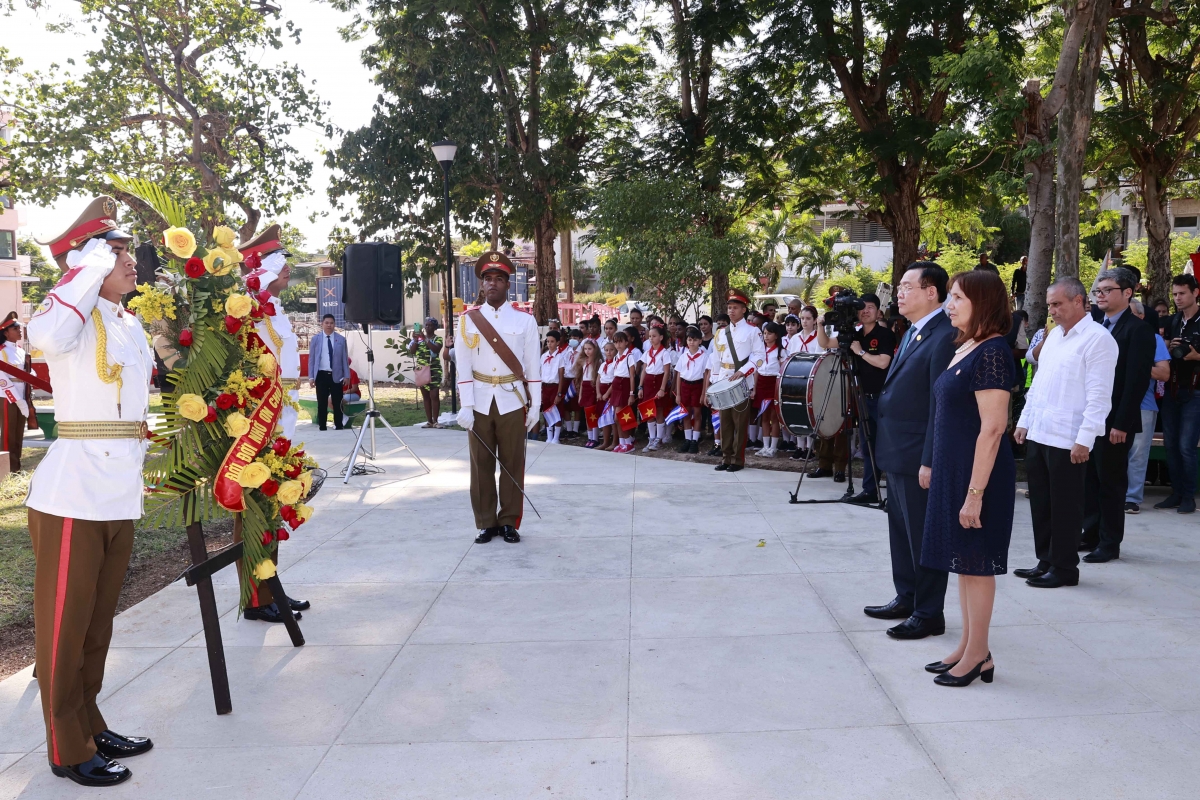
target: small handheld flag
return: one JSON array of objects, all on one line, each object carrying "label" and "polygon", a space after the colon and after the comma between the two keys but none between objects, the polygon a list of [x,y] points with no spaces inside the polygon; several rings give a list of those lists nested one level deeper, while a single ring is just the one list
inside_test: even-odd
[{"label": "small handheld flag", "polygon": [[646,421],[653,420],[656,416],[657,412],[655,399],[651,398],[642,402],[637,405],[637,409],[642,421]]},{"label": "small handheld flag", "polygon": [[622,431],[627,431],[637,428],[638,422],[634,410],[630,407],[626,406],[617,412],[617,417],[618,423]]},{"label": "small handheld flag", "polygon": [[712,425],[714,433],[719,432],[720,428],[720,416],[718,411],[714,411],[712,414]]},{"label": "small handheld flag", "polygon": [[557,408],[558,407],[551,406],[551,407],[543,412],[543,413],[547,426],[553,426],[557,424],[561,421],[561,415]]},{"label": "small handheld flag", "polygon": [[587,429],[594,429],[599,426],[600,410],[594,405],[584,409],[586,424]]},{"label": "small handheld flag", "polygon": [[564,399],[569,402],[571,400],[576,396],[575,386],[573,381],[568,383],[568,385]]},{"label": "small handheld flag", "polygon": [[756,416],[756,420],[762,417],[773,401],[768,399],[761,401],[758,412]]},{"label": "small handheld flag", "polygon": [[682,405],[678,405],[665,417],[665,424],[670,425],[688,418],[688,412]]},{"label": "small handheld flag", "polygon": [[615,421],[615,413],[612,407],[611,401],[605,403],[605,405],[599,417],[598,424],[601,427],[612,425]]}]

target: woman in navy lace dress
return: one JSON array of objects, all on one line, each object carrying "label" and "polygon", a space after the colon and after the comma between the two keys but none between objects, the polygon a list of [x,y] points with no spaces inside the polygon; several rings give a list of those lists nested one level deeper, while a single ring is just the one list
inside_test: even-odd
[{"label": "woman in navy lace dress", "polygon": [[959,333],[959,346],[949,366],[934,385],[935,428],[927,514],[922,547],[922,565],[959,574],[959,590],[963,619],[961,640],[952,655],[926,666],[940,685],[965,686],[978,677],[990,683],[995,672],[987,639],[995,594],[995,576],[1006,572],[1015,498],[1015,462],[1006,435],[1010,394],[1016,375],[1011,350],[1004,338],[1013,322],[1004,285],[996,273],[978,270],[955,275],[951,281],[945,312]]}]

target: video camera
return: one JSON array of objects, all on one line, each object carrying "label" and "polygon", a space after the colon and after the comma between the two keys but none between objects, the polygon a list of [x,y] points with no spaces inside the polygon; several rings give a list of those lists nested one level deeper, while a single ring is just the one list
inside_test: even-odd
[{"label": "video camera", "polygon": [[852,289],[842,289],[826,299],[824,303],[828,310],[824,314],[825,323],[835,328],[840,342],[849,343],[850,338],[853,334],[858,320],[858,312],[865,308],[865,303]]},{"label": "video camera", "polygon": [[1194,349],[1200,352],[1200,330],[1185,336],[1181,337],[1181,343],[1170,348],[1170,355],[1172,359],[1183,359]]}]

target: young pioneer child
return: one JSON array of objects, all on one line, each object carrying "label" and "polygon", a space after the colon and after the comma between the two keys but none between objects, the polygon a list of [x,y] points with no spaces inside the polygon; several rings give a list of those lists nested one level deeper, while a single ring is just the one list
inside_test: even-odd
[{"label": "young pioneer child", "polygon": [[[585,339],[580,346],[575,360],[576,372],[576,389],[580,408],[586,413],[587,409],[597,405],[598,392],[597,385],[600,370],[603,360],[595,341],[591,339]],[[587,431],[588,442],[583,446],[589,449],[597,447],[597,428],[588,426]]]},{"label": "young pioneer child", "polygon": [[647,421],[649,441],[643,451],[655,451],[661,446],[664,436],[665,418],[669,410],[668,390],[670,386],[669,382],[674,352],[665,346],[665,328],[658,325],[652,325],[649,332],[650,345],[640,359],[643,366],[638,393],[639,403],[651,399],[655,400],[656,412],[653,421]]},{"label": "young pioneer child", "polygon": [[[612,402],[612,387],[615,376],[617,348],[614,342],[608,342],[603,347],[604,360],[601,364],[598,381],[598,404],[602,408]],[[618,429],[614,422],[600,424],[603,435],[603,443],[599,449],[610,451],[614,450],[618,437]]]},{"label": "young pioneer child", "polygon": [[678,354],[674,370],[675,378],[674,394],[677,404],[688,410],[688,416],[684,422],[685,441],[678,451],[682,453],[698,453],[699,442],[703,428],[704,401],[707,384],[707,370],[708,354],[703,345],[702,332],[696,327],[687,327],[686,332],[687,349]]},{"label": "young pioneer child", "polygon": [[764,447],[758,451],[756,455],[769,458],[776,455],[780,428],[776,407],[776,393],[783,356],[782,339],[784,335],[784,327],[774,322],[766,322],[762,327],[765,353],[763,364],[758,370],[754,394],[755,405],[763,435]]},{"label": "young pioneer child", "polygon": [[[630,405],[631,396],[632,378],[636,374],[635,359],[641,356],[639,351],[632,347],[629,334],[619,330],[613,338],[617,348],[617,354],[614,364],[614,374],[610,399],[614,412],[619,414]],[[633,438],[631,433],[621,429],[619,419],[614,422],[614,431],[620,442],[613,452],[618,453],[627,453],[633,451]]]},{"label": "young pioneer child", "polygon": [[562,333],[557,330],[548,330],[545,339],[545,351],[541,356],[541,371],[542,391],[541,408],[544,419],[547,443],[558,443],[561,432],[561,415],[557,407],[562,398],[561,387],[563,368],[563,356],[559,349]]}]

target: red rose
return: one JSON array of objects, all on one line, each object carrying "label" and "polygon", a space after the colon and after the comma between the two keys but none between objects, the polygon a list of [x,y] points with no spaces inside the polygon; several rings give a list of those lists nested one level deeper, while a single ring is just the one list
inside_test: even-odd
[{"label": "red rose", "polygon": [[239,319],[228,314],[225,318],[225,328],[229,334],[237,334],[243,325],[242,320]]},{"label": "red rose", "polygon": [[213,423],[217,421],[217,409],[211,406],[208,406],[208,411],[204,420],[204,422],[209,423]]},{"label": "red rose", "polygon": [[269,304],[271,299],[271,295],[269,291],[265,290],[259,292],[257,296],[257,300],[262,304]]},{"label": "red rose", "polygon": [[287,541],[290,537],[290,533],[286,529],[281,527],[278,531],[276,535],[279,541]]},{"label": "red rose", "polygon": [[250,270],[254,270],[261,267],[261,257],[259,253],[255,252],[245,257],[244,262],[246,268]]},{"label": "red rose", "polygon": [[298,477],[301,473],[302,469],[300,465],[293,465],[285,469],[285,475],[289,478],[293,479]]},{"label": "red rose", "polygon": [[277,312],[275,307],[273,303],[268,303],[263,305],[263,310],[266,316],[271,317],[275,316]]},{"label": "red rose", "polygon": [[189,329],[185,329],[180,332],[179,339],[179,343],[181,346],[188,347],[192,346],[193,342],[193,332]]},{"label": "red rose", "polygon": [[283,519],[290,522],[292,520],[296,518],[296,511],[290,506],[283,506],[280,510],[280,514]]},{"label": "red rose", "polygon": [[250,395],[256,399],[260,399],[264,397],[269,386],[268,381],[259,379],[248,391]]},{"label": "red rose", "polygon": [[289,439],[282,437],[278,437],[272,444],[272,448],[275,454],[279,456],[285,456],[291,447],[291,443]]},{"label": "red rose", "polygon": [[255,319],[261,319],[265,313],[263,308],[261,305],[257,305],[250,311],[250,316]]},{"label": "red rose", "polygon": [[205,274],[206,270],[203,262],[200,258],[192,257],[185,262],[185,274],[190,278],[198,278]]},{"label": "red rose", "polygon": [[297,516],[288,522],[288,523],[294,531],[299,528],[305,521],[301,518]]},{"label": "red rose", "polygon": [[305,450],[298,450],[294,455],[295,458],[303,458],[305,454]]},{"label": "red rose", "polygon": [[222,410],[227,410],[234,406],[237,399],[234,395],[227,393],[222,393],[216,398],[216,406]]},{"label": "red rose", "polygon": [[262,535],[262,543],[264,547],[269,546],[272,540],[272,533],[268,531],[264,531]]},{"label": "red rose", "polygon": [[[245,285],[248,290],[252,292],[258,292],[261,287],[259,277],[255,275],[251,275],[245,279]],[[250,259],[248,257],[244,263],[249,264]]]},{"label": "red rose", "polygon": [[267,497],[274,496],[278,490],[279,486],[278,482],[273,479],[268,479],[259,487],[260,491]]}]

